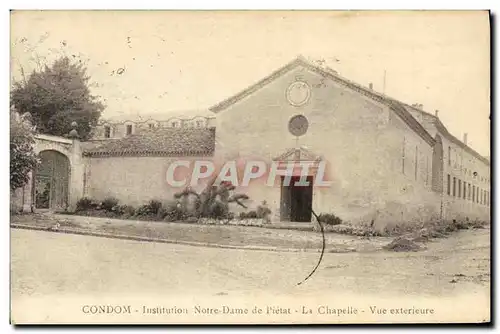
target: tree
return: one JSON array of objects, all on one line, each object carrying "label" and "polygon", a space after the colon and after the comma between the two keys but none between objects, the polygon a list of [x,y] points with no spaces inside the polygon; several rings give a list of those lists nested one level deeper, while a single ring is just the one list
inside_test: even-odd
[{"label": "tree", "polygon": [[11,104],[22,114],[28,112],[32,115],[33,122],[39,132],[59,136],[65,136],[72,130],[71,123],[76,120],[78,127],[78,132],[82,140],[89,139],[105,106],[98,100],[98,96],[91,95],[88,83],[90,78],[86,73],[86,67],[80,63],[72,63],[68,57],[61,57],[53,63],[52,67],[46,66],[38,71],[33,71],[30,76],[19,81],[14,82],[11,94]]},{"label": "tree", "polygon": [[23,186],[29,181],[29,172],[35,168],[38,162],[38,159],[34,150],[34,129],[29,119],[29,114],[19,115],[16,111],[11,108],[10,119],[10,187],[11,191]]}]

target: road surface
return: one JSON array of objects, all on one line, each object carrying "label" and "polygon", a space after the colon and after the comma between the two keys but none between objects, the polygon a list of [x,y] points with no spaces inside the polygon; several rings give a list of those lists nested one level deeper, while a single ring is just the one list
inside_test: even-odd
[{"label": "road surface", "polygon": [[[316,265],[319,255],[314,253],[272,252],[233,250],[131,241],[37,231],[11,229],[11,290],[13,314],[34,307],[42,307],[52,298],[56,298],[61,313],[66,302],[75,307],[91,300],[109,301],[115,298],[153,298],[188,303],[190,298],[224,298],[228,300],[273,300],[272,298],[287,298],[309,300],[327,299],[333,302],[375,298],[379,302],[399,299],[410,300],[427,300],[431,304],[441,300],[450,300],[449,305],[455,305],[454,297],[484,302],[489,299],[490,269],[489,229],[459,232],[448,238],[427,244],[428,249],[420,252],[402,253],[385,252],[325,254],[322,262],[316,273],[302,285],[298,285]],[[42,320],[55,320],[47,315]]]}]

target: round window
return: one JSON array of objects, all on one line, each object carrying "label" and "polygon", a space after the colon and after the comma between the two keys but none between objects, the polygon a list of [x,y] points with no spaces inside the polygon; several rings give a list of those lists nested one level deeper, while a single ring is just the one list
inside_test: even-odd
[{"label": "round window", "polygon": [[308,121],[306,117],[302,115],[298,115],[294,116],[290,119],[288,127],[291,134],[298,137],[303,135],[307,132],[308,126]]},{"label": "round window", "polygon": [[294,106],[300,106],[308,102],[309,98],[310,98],[311,92],[310,88],[308,84],[302,81],[296,81],[290,85],[287,89],[286,94],[287,99],[290,104]]}]

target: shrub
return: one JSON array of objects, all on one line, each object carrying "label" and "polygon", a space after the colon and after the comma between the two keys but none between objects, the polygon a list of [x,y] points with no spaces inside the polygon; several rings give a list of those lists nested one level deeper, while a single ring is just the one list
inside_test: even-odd
[{"label": "shrub", "polygon": [[209,218],[218,219],[224,219],[229,217],[229,208],[227,204],[227,203],[222,202],[218,201],[215,201],[211,206],[208,213]]},{"label": "shrub", "polygon": [[[221,218],[226,219],[229,215],[229,203],[235,203],[245,208],[247,208],[245,204],[242,201],[250,199],[246,194],[232,194],[236,187],[229,182],[224,182],[219,185],[215,185],[216,178],[213,178],[200,194],[189,187],[178,193],[174,194],[174,198],[180,201],[184,207],[183,209],[186,213],[189,212],[189,216],[193,217],[216,218],[214,219]],[[188,200],[194,196],[195,200],[192,207],[187,207]]]},{"label": "shrub", "polygon": [[133,216],[135,213],[135,209],[133,206],[127,205],[118,205],[113,208],[113,210],[114,212],[120,215]]},{"label": "shrub", "polygon": [[240,219],[254,219],[259,218],[257,212],[253,210],[246,212],[241,212],[239,216]]},{"label": "shrub", "polygon": [[173,222],[183,220],[187,217],[186,216],[181,210],[172,210],[174,211],[167,212],[163,218],[163,220],[169,222]]},{"label": "shrub", "polygon": [[323,213],[318,216],[318,217],[321,222],[327,225],[339,225],[342,223],[342,219],[333,214],[329,213]]},{"label": "shrub", "polygon": [[144,204],[146,205],[139,206],[135,211],[134,215],[137,216],[145,216],[150,214],[150,209],[148,204]]},{"label": "shrub", "polygon": [[90,198],[84,197],[78,200],[76,204],[76,211],[84,211],[88,210],[92,208],[92,201]]},{"label": "shrub", "polygon": [[163,210],[162,208],[163,213],[164,213],[162,217],[164,221],[172,222],[182,220],[184,220],[189,217],[189,215],[186,211],[186,210],[179,201],[169,201],[163,205]]},{"label": "shrub", "polygon": [[149,216],[158,215],[162,207],[162,203],[159,201],[155,200],[151,200],[148,204],[143,205],[137,208],[136,212],[135,210],[135,215],[138,216]]},{"label": "shrub", "polygon": [[151,214],[153,214],[157,215],[162,207],[162,203],[160,201],[156,200],[152,200],[148,203],[149,209]]},{"label": "shrub", "polygon": [[270,220],[269,215],[270,217],[271,211],[268,207],[266,201],[263,201],[257,208],[256,213],[258,218],[264,219],[267,222],[271,221]]},{"label": "shrub", "polygon": [[110,197],[111,198],[107,198],[102,202],[101,207],[103,209],[106,211],[113,211],[113,208],[117,206],[119,202],[116,198]]}]

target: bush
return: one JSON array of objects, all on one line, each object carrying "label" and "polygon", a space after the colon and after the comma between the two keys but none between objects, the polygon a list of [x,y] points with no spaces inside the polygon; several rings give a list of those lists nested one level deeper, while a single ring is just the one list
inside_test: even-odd
[{"label": "bush", "polygon": [[148,204],[151,215],[152,214],[158,215],[160,210],[162,207],[162,203],[159,201],[155,200],[151,200]]},{"label": "bush", "polygon": [[258,218],[258,215],[256,211],[252,210],[251,211],[245,212],[241,212],[239,216],[240,219],[254,219]]},{"label": "bush", "polygon": [[267,203],[268,202],[264,201],[257,207],[256,213],[258,218],[264,219],[264,221],[269,222],[270,220],[271,210],[268,208]]},{"label": "bush", "polygon": [[184,220],[189,216],[186,211],[184,207],[177,201],[169,201],[163,205],[163,207],[161,211],[163,211],[163,215],[162,217],[164,221],[173,222],[175,221]]},{"label": "bush", "polygon": [[327,225],[338,225],[342,224],[342,219],[338,217],[333,214],[329,213],[323,213],[318,216],[318,217],[321,222]]},{"label": "bush", "polygon": [[135,211],[134,215],[137,216],[143,216],[150,215],[150,208],[148,204],[144,204],[146,205],[139,206]]},{"label": "bush", "polygon": [[127,205],[118,205],[113,208],[113,210],[114,212],[120,215],[133,216],[135,213],[135,209],[133,206]]},{"label": "bush", "polygon": [[227,204],[223,202],[217,201],[215,202],[214,202],[210,208],[209,213],[209,218],[218,219],[227,219],[229,216],[229,208]]},{"label": "bush", "polygon": [[137,216],[157,216],[157,215],[161,214],[162,204],[160,201],[155,200],[151,200],[149,203],[141,206],[136,209],[135,214]]},{"label": "bush", "polygon": [[90,198],[84,197],[78,200],[76,204],[76,210],[77,212],[82,211],[86,211],[92,208],[92,201]]},{"label": "bush", "polygon": [[110,212],[114,210],[112,209],[117,206],[119,202],[116,198],[110,197],[111,198],[107,198],[102,202],[101,207],[103,209]]}]

